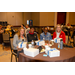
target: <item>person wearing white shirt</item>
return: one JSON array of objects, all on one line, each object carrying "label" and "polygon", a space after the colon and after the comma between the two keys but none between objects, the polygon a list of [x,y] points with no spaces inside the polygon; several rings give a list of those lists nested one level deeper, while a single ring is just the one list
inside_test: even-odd
[{"label": "person wearing white shirt", "polygon": [[60,33],[57,32],[57,37],[55,38],[59,38]]},{"label": "person wearing white shirt", "polygon": [[29,25],[26,25],[25,35],[27,35],[29,33],[30,29]]},{"label": "person wearing white shirt", "polygon": [[24,24],[21,24],[21,28],[22,28],[26,29]]}]

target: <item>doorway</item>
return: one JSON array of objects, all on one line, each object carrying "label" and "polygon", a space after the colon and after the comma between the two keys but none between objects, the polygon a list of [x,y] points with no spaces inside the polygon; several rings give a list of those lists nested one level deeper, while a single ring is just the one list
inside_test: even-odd
[{"label": "doorway", "polygon": [[62,23],[66,24],[66,12],[57,12],[57,24],[64,24]]}]

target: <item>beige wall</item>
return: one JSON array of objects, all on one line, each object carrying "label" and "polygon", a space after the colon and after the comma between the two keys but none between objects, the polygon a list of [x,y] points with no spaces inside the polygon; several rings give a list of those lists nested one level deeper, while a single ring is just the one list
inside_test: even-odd
[{"label": "beige wall", "polygon": [[0,12],[0,21],[7,21],[7,13],[5,12]]},{"label": "beige wall", "polygon": [[12,25],[16,25],[16,13],[14,12],[8,12],[6,13],[7,15],[7,23]]},{"label": "beige wall", "polygon": [[31,19],[31,12],[0,12],[0,21],[7,21],[9,25],[10,24],[14,26],[17,25],[15,26],[19,25],[24,24],[26,25],[27,24],[27,20]]},{"label": "beige wall", "polygon": [[70,25],[75,25],[75,12],[69,12],[69,21]]},{"label": "beige wall", "polygon": [[23,22],[26,26],[27,22],[27,20],[30,20],[31,18],[31,12],[23,12]]},{"label": "beige wall", "polygon": [[32,12],[31,14],[31,18],[33,21],[33,25],[36,26],[54,26],[54,12]]},{"label": "beige wall", "polygon": [[23,12],[0,12],[0,21],[7,21],[9,25],[10,24],[14,26],[17,25],[21,25],[23,22]]},{"label": "beige wall", "polygon": [[23,24],[23,12],[17,12],[15,13],[16,19],[16,25],[20,25]]},{"label": "beige wall", "polygon": [[[57,20],[54,20],[58,18],[56,17],[55,19],[55,15],[58,15],[54,13],[58,13],[56,12],[0,12],[0,21],[7,21],[8,23],[9,24],[14,25],[18,25],[25,24],[26,25],[27,24],[27,20],[28,20],[32,19],[33,21],[33,25],[36,26],[54,26],[56,24]],[[72,25],[75,25],[75,12],[67,12],[66,19],[66,24],[69,23]]]},{"label": "beige wall", "polygon": [[17,25],[15,26],[20,25],[23,23],[23,16],[22,12],[7,12],[7,20],[8,24],[10,24],[14,26]]},{"label": "beige wall", "polygon": [[31,18],[33,21],[33,26],[39,26],[40,18],[39,19],[40,15],[39,16],[40,12],[31,12]]},{"label": "beige wall", "polygon": [[54,26],[54,12],[40,12],[40,26]]}]

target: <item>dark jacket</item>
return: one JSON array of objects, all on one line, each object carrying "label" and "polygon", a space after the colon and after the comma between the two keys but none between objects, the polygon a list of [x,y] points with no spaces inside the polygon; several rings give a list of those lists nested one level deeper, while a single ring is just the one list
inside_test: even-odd
[{"label": "dark jacket", "polygon": [[30,42],[33,40],[36,41],[34,40],[38,40],[38,38],[37,33],[33,32],[35,33],[33,34],[28,33],[27,36],[27,41]]}]

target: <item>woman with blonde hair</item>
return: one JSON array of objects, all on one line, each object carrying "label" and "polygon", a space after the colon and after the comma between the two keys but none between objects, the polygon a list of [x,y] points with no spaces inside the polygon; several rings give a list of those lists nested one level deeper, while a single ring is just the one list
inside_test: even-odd
[{"label": "woman with blonde hair", "polygon": [[24,31],[25,33],[24,28],[20,28],[18,32],[18,33],[15,34],[13,40],[13,44],[16,50],[18,47],[18,43],[24,41],[26,41],[25,35]]},{"label": "woman with blonde hair", "polygon": [[[20,28],[18,32],[18,33],[15,34],[13,40],[13,45],[15,50],[14,51],[18,49],[19,47],[18,48],[18,43],[23,41],[26,42],[25,33],[23,32],[25,32],[24,28]],[[20,51],[23,52],[23,51],[24,50]],[[17,52],[16,51],[16,53],[17,53]]]},{"label": "woman with blonde hair", "polygon": [[56,30],[53,34],[53,39],[56,38],[62,38],[64,43],[65,43],[66,38],[65,34],[61,29],[61,25],[59,23],[56,27]]}]

